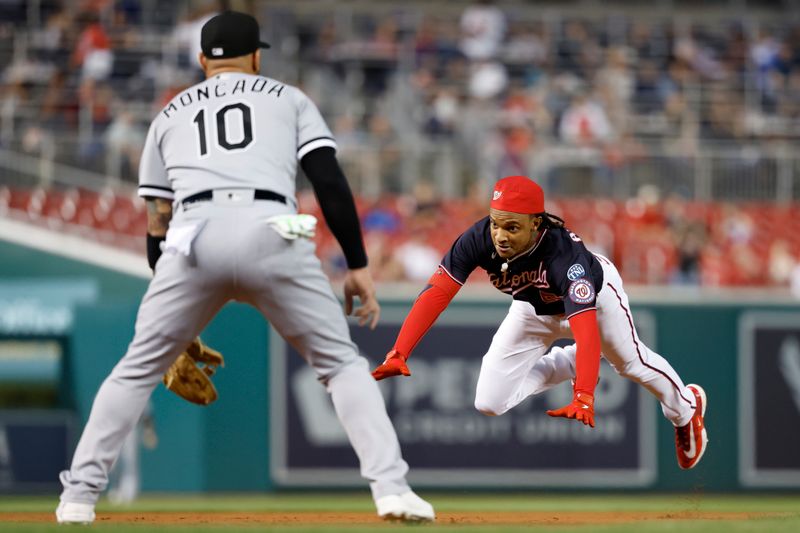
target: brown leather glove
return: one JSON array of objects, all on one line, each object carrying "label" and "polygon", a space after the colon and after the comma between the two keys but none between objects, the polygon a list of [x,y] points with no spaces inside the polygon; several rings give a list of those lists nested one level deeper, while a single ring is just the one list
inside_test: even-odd
[{"label": "brown leather glove", "polygon": [[224,366],[224,359],[221,353],[203,344],[198,336],[177,359],[164,375],[163,380],[166,388],[190,402],[205,406],[215,401],[219,396],[210,378],[215,373],[217,366]]}]

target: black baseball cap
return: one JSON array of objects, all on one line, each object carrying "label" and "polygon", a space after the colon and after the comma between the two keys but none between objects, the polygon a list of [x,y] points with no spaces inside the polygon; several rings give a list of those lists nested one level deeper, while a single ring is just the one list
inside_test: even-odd
[{"label": "black baseball cap", "polygon": [[241,56],[249,54],[260,48],[270,48],[269,44],[261,41],[259,26],[255,18],[247,14],[233,11],[226,11],[208,20],[203,26],[201,32],[201,48],[205,57],[212,59],[221,59]]}]

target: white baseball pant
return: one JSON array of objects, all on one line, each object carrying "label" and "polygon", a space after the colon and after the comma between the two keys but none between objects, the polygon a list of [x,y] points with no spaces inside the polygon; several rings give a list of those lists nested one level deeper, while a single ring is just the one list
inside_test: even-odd
[{"label": "white baseball pant", "polygon": [[[475,408],[487,415],[501,415],[527,398],[575,376],[575,346],[555,348],[545,355],[548,348],[554,341],[563,338],[574,338],[564,315],[539,316],[530,303],[516,300],[511,303],[509,312],[494,336],[488,352],[484,355],[476,391]],[[660,401],[664,416],[676,426],[686,425],[693,415],[695,407],[694,396],[668,362],[641,341],[636,332],[627,295],[624,291],[621,278],[613,263],[601,256],[596,256],[603,266],[604,281],[596,302],[602,354],[618,374],[644,386]]]}]

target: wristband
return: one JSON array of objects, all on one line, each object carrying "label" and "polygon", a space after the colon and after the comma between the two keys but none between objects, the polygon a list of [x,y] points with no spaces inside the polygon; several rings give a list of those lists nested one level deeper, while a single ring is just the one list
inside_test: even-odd
[{"label": "wristband", "polygon": [[162,253],[160,245],[165,239],[165,237],[155,237],[148,233],[146,234],[147,253],[147,259],[151,270],[155,271],[155,266]]}]

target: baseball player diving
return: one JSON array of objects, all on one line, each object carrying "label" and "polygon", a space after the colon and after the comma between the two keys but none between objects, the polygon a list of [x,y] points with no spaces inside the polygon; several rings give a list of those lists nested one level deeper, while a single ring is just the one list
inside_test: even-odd
[{"label": "baseball player diving", "polygon": [[[490,282],[499,290],[512,296],[511,306],[483,358],[475,398],[475,408],[487,415],[501,415],[528,397],[544,391],[568,379],[573,379],[573,400],[568,406],[546,412],[551,416],[575,419],[594,428],[594,393],[598,378],[601,353],[618,373],[642,385],[660,401],[663,414],[675,427],[677,460],[681,469],[692,469],[702,458],[708,441],[704,421],[706,394],[699,385],[685,384],[664,358],[647,347],[638,337],[620,275],[608,258],[589,252],[580,238],[564,226],[563,220],[545,211],[543,190],[535,182],[520,175],[501,179],[494,185],[489,214],[467,229],[455,242],[412,307],[386,360],[372,372],[376,380],[398,375],[411,375],[406,362],[411,352],[476,268],[480,267],[488,273]],[[575,344],[546,352],[552,342],[560,338],[574,338]]]},{"label": "baseball player diving", "polygon": [[[233,299],[254,305],[311,366],[331,396],[334,408],[360,461],[361,475],[368,479],[379,517],[413,521],[434,520],[434,508],[411,490],[405,478],[408,470],[379,389],[349,335],[347,321],[315,254],[312,240],[314,217],[296,214],[295,179],[298,161],[311,182],[328,225],[342,247],[349,269],[344,286],[346,313],[354,312],[361,325],[376,326],[380,312],[367,262],[353,197],[335,156],[336,142],[314,103],[297,88],[258,74],[261,61],[259,26],[252,16],[235,12],[225,12],[209,20],[202,28],[200,62],[207,78],[179,94],[153,119],[141,157],[139,194],[148,202],[148,259],[155,272],[138,311],[134,337],[126,353],[100,387],[69,470],[60,473],[63,488],[56,514],[59,523],[90,523],[95,519],[94,506],[108,482],[108,474],[128,433],[133,429],[161,377],[224,304]],[[358,297],[360,305],[353,311],[353,298]]]}]

